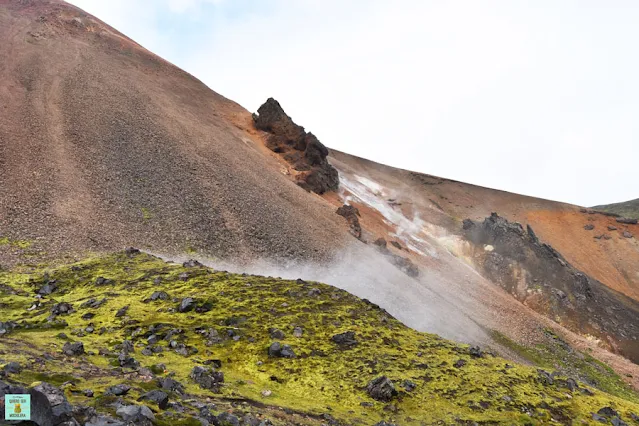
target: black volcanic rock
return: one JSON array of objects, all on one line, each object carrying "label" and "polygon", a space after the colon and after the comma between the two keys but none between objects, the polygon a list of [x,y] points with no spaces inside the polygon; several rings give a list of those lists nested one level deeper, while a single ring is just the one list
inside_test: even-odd
[{"label": "black volcanic rock", "polygon": [[329,151],[314,134],[305,132],[304,128],[294,123],[275,99],[269,98],[258,110],[257,114],[253,114],[254,125],[258,129],[269,133],[266,146],[274,152],[281,154],[286,161],[291,164],[296,171],[300,172],[296,177],[296,183],[306,190],[320,194],[338,189],[339,179],[337,170],[329,164],[327,158]]},{"label": "black volcanic rock", "polygon": [[[477,246],[475,257],[487,278],[498,284],[519,300],[525,303],[529,297],[543,298],[544,303],[531,303],[532,307],[552,318],[560,318],[563,324],[581,334],[586,333],[615,341],[617,351],[635,362],[639,361],[639,346],[636,342],[639,337],[639,302],[611,289],[600,282],[572,266],[559,252],[549,245],[541,242],[530,226],[525,230],[521,224],[511,222],[495,213],[480,223],[466,219],[461,227],[466,238]],[[493,246],[493,251],[483,250],[486,245]]]},{"label": "black volcanic rock", "polygon": [[357,238],[361,240],[362,231],[358,216],[360,215],[358,209],[353,206],[344,204],[337,209],[336,213],[346,219],[349,225],[350,229],[350,233]]},{"label": "black volcanic rock", "polygon": [[629,224],[638,224],[639,222],[639,220],[637,219],[627,218],[621,217],[617,217],[616,220],[618,223]]},{"label": "black volcanic rock", "polygon": [[390,402],[398,393],[394,386],[393,382],[385,376],[382,376],[372,380],[367,386],[367,392],[373,399],[384,402]]}]

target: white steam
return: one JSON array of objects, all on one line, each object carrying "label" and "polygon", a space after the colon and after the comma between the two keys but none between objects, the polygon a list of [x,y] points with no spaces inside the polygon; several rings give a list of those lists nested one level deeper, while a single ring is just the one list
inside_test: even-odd
[{"label": "white steam", "polygon": [[[267,261],[257,261],[251,264],[243,265],[197,258],[202,263],[217,270],[294,279],[298,278],[326,283],[347,291],[361,298],[367,299],[381,307],[408,326],[420,331],[435,333],[447,338],[468,343],[487,344],[491,341],[482,328],[446,298],[446,288],[453,288],[438,277],[426,270],[422,270],[418,279],[411,278],[400,271],[375,250],[361,243],[357,242],[337,256],[334,261],[322,264],[304,263],[275,264]],[[187,257],[174,257],[170,260],[183,262]]]}]

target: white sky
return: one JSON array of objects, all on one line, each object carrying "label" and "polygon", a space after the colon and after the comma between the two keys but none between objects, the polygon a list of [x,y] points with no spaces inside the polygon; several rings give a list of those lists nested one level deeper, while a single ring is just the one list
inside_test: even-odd
[{"label": "white sky", "polygon": [[194,75],[216,91],[254,112],[269,96],[275,97],[294,120],[317,135],[326,146],[390,165],[495,188],[588,206],[637,198],[639,139],[639,1],[541,0],[165,0],[71,0],[151,50]]}]

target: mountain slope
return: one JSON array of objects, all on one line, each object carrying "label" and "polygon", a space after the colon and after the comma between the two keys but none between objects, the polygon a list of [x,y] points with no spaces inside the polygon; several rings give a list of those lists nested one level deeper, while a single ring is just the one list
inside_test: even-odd
[{"label": "mountain slope", "polygon": [[[54,256],[63,253],[118,248],[131,244],[168,252],[201,251],[220,258],[247,259],[256,257],[310,259],[326,259],[343,240],[343,225],[317,197],[304,193],[283,176],[276,161],[252,145],[228,117],[251,114],[209,89],[196,79],[154,55],[100,21],[61,1],[1,1],[0,9],[0,77],[0,187],[0,235],[10,239],[31,241],[31,252]],[[0,247],[0,261],[9,261],[11,252]]]}]

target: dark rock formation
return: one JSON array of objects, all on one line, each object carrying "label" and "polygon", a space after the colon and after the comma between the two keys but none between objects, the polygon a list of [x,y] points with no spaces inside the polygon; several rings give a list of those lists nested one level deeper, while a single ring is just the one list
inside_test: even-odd
[{"label": "dark rock formation", "polygon": [[269,346],[268,350],[268,354],[270,357],[289,358],[295,358],[296,356],[292,348],[288,345],[282,345],[278,342],[274,342]]},{"label": "dark rock formation", "polygon": [[419,269],[409,258],[405,258],[401,256],[397,255],[393,253],[388,249],[387,242],[384,238],[380,238],[375,240],[373,244],[375,245],[378,251],[389,258],[390,262],[403,272],[409,276],[414,278],[419,276]]},{"label": "dark rock formation", "polygon": [[183,313],[186,312],[192,311],[196,307],[196,303],[195,299],[190,297],[185,297],[187,298],[183,298],[178,308],[178,311]]},{"label": "dark rock formation", "polygon": [[390,402],[398,393],[394,386],[392,381],[385,376],[381,376],[372,380],[367,386],[367,392],[373,399],[384,402]]},{"label": "dark rock formation", "polygon": [[84,347],[82,342],[78,342],[70,343],[72,342],[69,342],[65,343],[62,350],[65,355],[70,356],[76,356],[84,354]]},{"label": "dark rock formation", "polygon": [[[526,230],[518,223],[512,223],[494,213],[481,223],[465,219],[463,226],[465,236],[479,247],[474,254],[487,277],[527,305],[551,318],[559,318],[562,324],[578,333],[595,335],[611,343],[610,348],[638,363],[639,360],[639,302],[613,290],[570,265],[568,261],[550,245],[540,242],[531,227]],[[485,245],[492,245],[493,251],[484,250]]]},{"label": "dark rock formation", "polygon": [[311,133],[307,133],[304,128],[294,123],[275,99],[269,98],[258,110],[258,114],[253,114],[254,123],[256,128],[269,133],[266,144],[269,149],[282,155],[285,160],[299,173],[296,178],[297,184],[307,190],[321,194],[328,191],[333,191],[337,189],[339,184],[338,173],[336,169],[328,163],[327,157],[329,153],[328,149]]},{"label": "dark rock formation", "polygon": [[214,392],[219,392],[221,384],[224,383],[224,375],[222,372],[218,372],[213,369],[209,369],[205,367],[197,366],[193,368],[193,369],[190,375],[191,379],[198,384],[201,388],[210,390]]},{"label": "dark rock formation", "polygon": [[621,217],[617,217],[616,220],[618,223],[627,224],[638,224],[639,222],[639,220],[637,219],[627,218]]},{"label": "dark rock formation", "polygon": [[115,385],[110,387],[106,390],[106,394],[108,395],[121,396],[125,395],[129,392],[131,388],[129,385],[123,384],[118,384],[120,385]]},{"label": "dark rock formation", "polygon": [[148,407],[143,405],[139,406],[135,405],[124,405],[117,408],[116,414],[129,424],[142,425],[147,425],[151,426],[153,424],[152,421],[156,419],[153,413]]},{"label": "dark rock formation", "polygon": [[338,208],[336,212],[339,215],[345,218],[350,228],[350,233],[357,238],[361,240],[362,231],[358,216],[360,216],[358,209],[352,206],[344,204],[344,205]]},{"label": "dark rock formation", "polygon": [[407,275],[414,278],[419,276],[419,270],[415,264],[408,258],[405,258],[401,256],[392,254],[391,257],[391,262],[403,272]]},{"label": "dark rock formation", "polygon": [[334,335],[331,339],[332,341],[341,347],[345,348],[354,346],[358,344],[358,342],[355,337],[355,332],[351,331],[346,332]]}]

